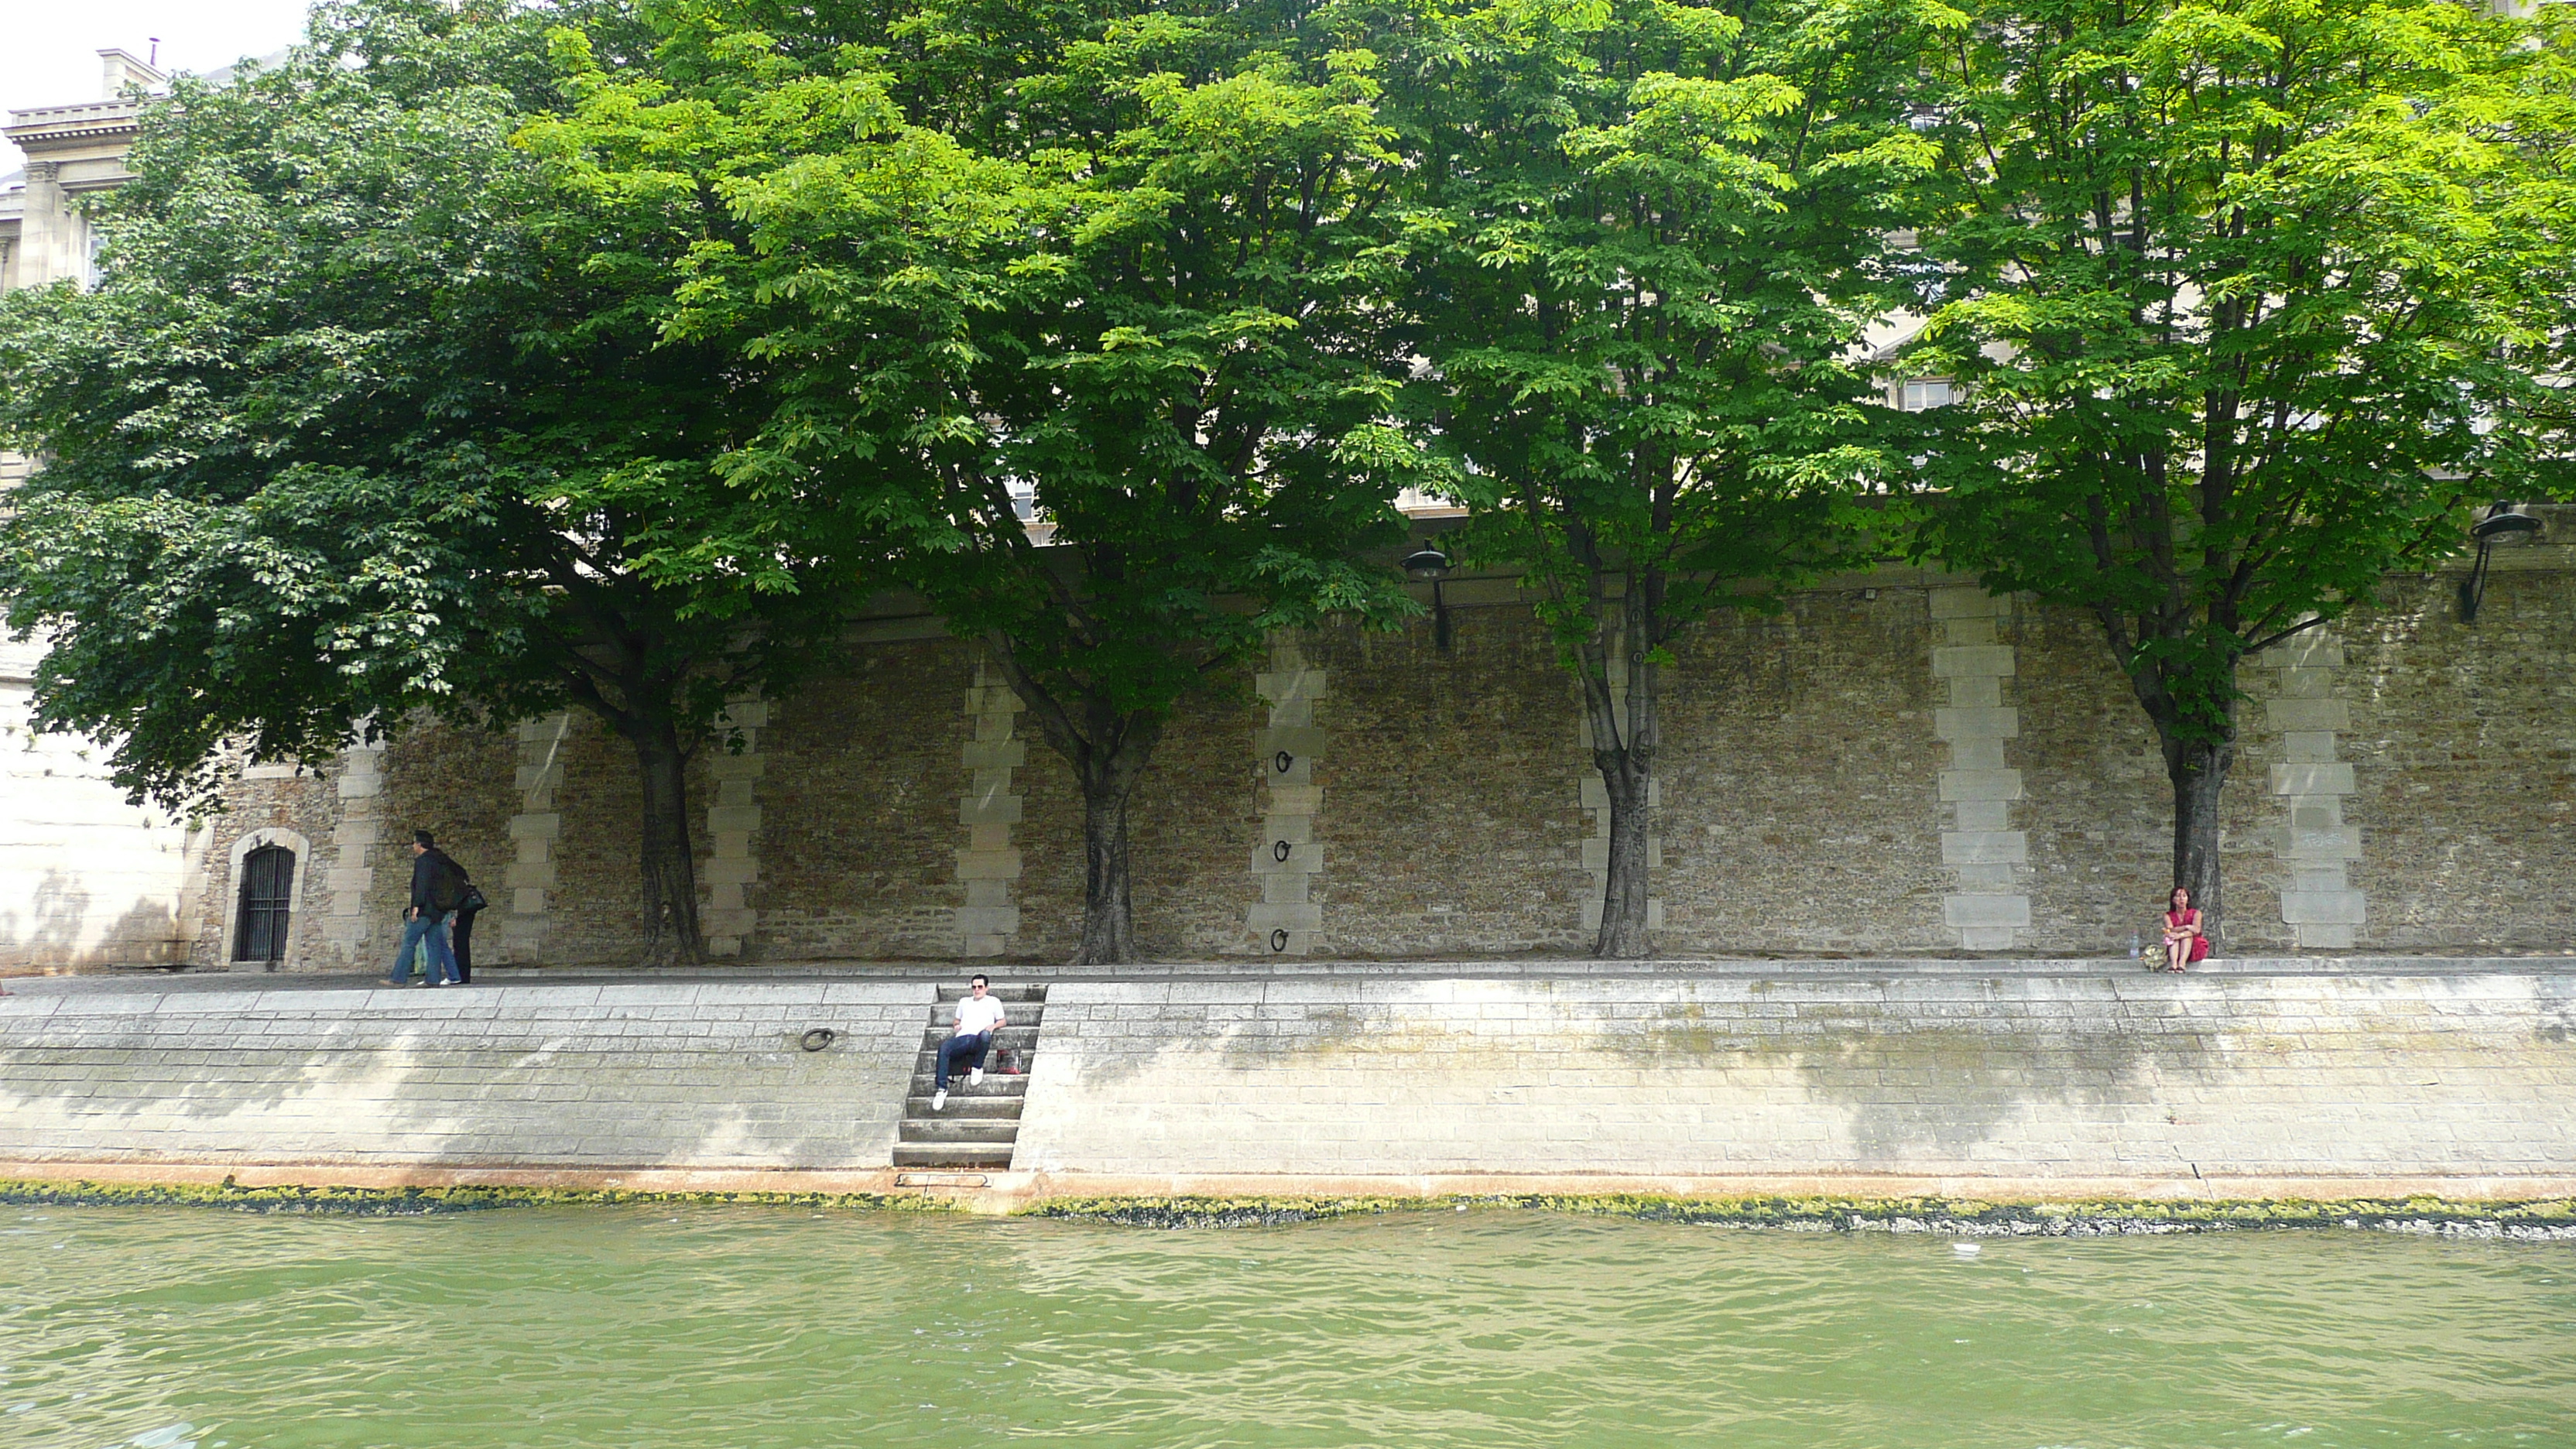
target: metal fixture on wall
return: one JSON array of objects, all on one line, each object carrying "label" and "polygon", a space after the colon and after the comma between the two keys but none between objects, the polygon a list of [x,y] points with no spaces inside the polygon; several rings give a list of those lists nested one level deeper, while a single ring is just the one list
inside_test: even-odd
[{"label": "metal fixture on wall", "polygon": [[1435,648],[1443,655],[1450,654],[1452,647],[1451,630],[1442,589],[1442,581],[1453,566],[1448,556],[1427,541],[1422,547],[1402,560],[1401,566],[1411,579],[1431,582],[1434,595]]},{"label": "metal fixture on wall", "polygon": [[2485,517],[2471,527],[2470,533],[2477,544],[2476,559],[2469,579],[2459,586],[2462,623],[2474,624],[2482,602],[2488,576],[2491,550],[2496,540],[2505,536],[2535,534],[2541,530],[2541,521],[2532,515],[2516,511],[2517,505],[2498,500],[2491,505]]}]

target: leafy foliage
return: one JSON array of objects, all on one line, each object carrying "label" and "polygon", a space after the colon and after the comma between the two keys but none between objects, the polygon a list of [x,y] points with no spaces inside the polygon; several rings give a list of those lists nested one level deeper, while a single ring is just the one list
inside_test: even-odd
[{"label": "leafy foliage", "polygon": [[19,293],[0,305],[0,428],[44,459],[0,541],[0,578],[14,626],[50,637],[38,685],[39,723],[115,738],[115,779],[177,807],[211,800],[230,739],[266,758],[325,758],[355,735],[397,732],[420,712],[498,724],[574,702],[596,712],[647,757],[646,909],[688,955],[698,949],[680,766],[734,693],[786,684],[837,620],[814,558],[772,554],[761,567],[658,583],[641,570],[656,552],[702,534],[729,504],[716,463],[759,409],[766,379],[730,345],[666,341],[668,232],[641,231],[556,189],[512,135],[558,97],[548,29],[578,19],[614,46],[633,41],[612,9],[372,0],[318,11],[311,40],[280,65],[219,89],[188,81],[149,115],[130,162],[138,178],[108,202],[101,285]]},{"label": "leafy foliage", "polygon": [[2057,0],[1989,5],[1941,58],[1951,90],[1940,114],[1952,205],[1923,241],[1950,273],[1913,365],[1967,382],[1929,475],[1942,494],[1919,548],[1982,569],[1988,584],[2092,610],[2164,743],[2177,792],[2177,877],[2217,908],[2214,804],[2235,735],[2237,661],[2368,599],[2382,574],[2456,550],[2464,502],[2547,486],[2550,438],[2523,422],[2560,409],[2539,368],[2556,310],[2533,305],[2532,281],[2565,276],[2562,163],[2570,106],[2560,17],[2526,22],[2439,0],[2117,4]]},{"label": "leafy foliage", "polygon": [[1474,511],[1462,544],[1471,555],[1515,564],[1583,687],[1598,761],[1612,798],[1611,895],[1598,948],[1604,955],[1644,953],[1644,796],[1658,742],[1656,682],[1673,640],[1717,608],[1776,609],[1782,587],[1863,556],[1876,515],[1862,506],[1897,467],[1862,345],[1870,322],[1901,298],[1906,258],[1887,241],[1935,154],[1904,125],[1908,57],[1943,12],[1907,4],[1499,5],[1419,21],[1406,115],[1421,162],[1424,195],[1411,220],[1429,376],[1416,390],[1458,465],[1446,489]]},{"label": "leafy foliage", "polygon": [[[752,524],[674,567],[721,568],[769,546],[880,553],[964,635],[985,640],[1047,739],[1077,770],[1091,808],[1091,960],[1126,955],[1123,803],[1176,701],[1260,649],[1268,633],[1338,614],[1385,622],[1412,610],[1389,571],[1353,562],[1359,545],[1401,536],[1390,500],[1421,462],[1392,419],[1406,358],[1385,299],[1397,280],[1390,230],[1402,168],[1375,121],[1370,56],[1267,27],[1266,17],[999,6],[912,15],[874,32],[841,6],[804,17],[711,3],[688,7],[652,76],[584,70],[578,116],[531,137],[595,195],[721,206],[729,224],[685,259],[674,337],[748,333],[747,351],[781,376],[782,402],[725,465]],[[799,40],[743,26],[764,14]]]}]

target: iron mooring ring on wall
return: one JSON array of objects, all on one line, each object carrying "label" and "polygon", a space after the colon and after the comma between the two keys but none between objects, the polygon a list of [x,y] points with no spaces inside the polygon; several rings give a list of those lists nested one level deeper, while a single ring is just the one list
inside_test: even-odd
[{"label": "iron mooring ring on wall", "polygon": [[799,1040],[800,1048],[807,1052],[819,1052],[827,1048],[837,1037],[837,1033],[829,1028],[818,1027],[810,1029],[803,1033]]},{"label": "iron mooring ring on wall", "polygon": [[1289,942],[1289,933],[1284,929],[1275,929],[1272,933],[1270,939],[1271,948],[1275,952],[1284,952]]},{"label": "iron mooring ring on wall", "polygon": [[1276,771],[1280,773],[1287,773],[1292,769],[1294,762],[1293,756],[1285,750],[1280,750],[1274,757],[1273,763]]},{"label": "iron mooring ring on wall", "polygon": [[1274,861],[1283,863],[1287,862],[1293,852],[1292,844],[1283,839],[1275,842],[1273,848]]}]

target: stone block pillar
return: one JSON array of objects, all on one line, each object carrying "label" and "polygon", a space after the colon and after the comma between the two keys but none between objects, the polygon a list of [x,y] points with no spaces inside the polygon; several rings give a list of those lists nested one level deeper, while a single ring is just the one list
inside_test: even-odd
[{"label": "stone block pillar", "polygon": [[2348,704],[2332,696],[2336,672],[2345,662],[2341,645],[2325,629],[2312,629],[2266,651],[2255,662],[2278,672],[2279,689],[2265,704],[2266,722],[2280,733],[2282,757],[2269,771],[2270,792],[2282,800],[2287,817],[2277,837],[2279,859],[2286,876],[2280,892],[2281,916],[2300,949],[2350,949],[2366,916],[2364,894],[2348,880],[2348,865],[2361,857],[2360,828],[2344,823],[2341,799],[2355,792],[2354,767],[2338,760],[2337,734],[2350,727]]},{"label": "stone block pillar", "polygon": [[974,736],[962,749],[968,780],[958,817],[968,833],[968,844],[956,852],[956,879],[964,888],[964,902],[955,913],[961,956],[990,957],[1007,953],[1019,928],[1019,910],[1013,901],[1013,884],[1023,872],[1020,852],[1011,845],[1011,828],[1022,819],[1023,798],[1014,785],[1014,771],[1026,761],[1026,743],[1014,738],[1016,718],[1025,705],[989,664],[978,663],[973,687],[965,693],[965,712],[973,722]]},{"label": "stone block pillar", "polygon": [[[1582,760],[1578,785],[1580,805],[1591,818],[1591,834],[1579,843],[1580,866],[1592,876],[1592,887],[1581,908],[1581,930],[1597,934],[1602,920],[1609,874],[1610,801],[1608,791],[1592,758],[1595,744],[1588,713],[1577,690],[1577,741]],[[1613,651],[1606,663],[1614,722],[1623,735],[1630,729],[1626,700],[1627,662],[1624,653]],[[1664,900],[1650,889],[1646,922],[1650,931],[1664,928]],[[1650,831],[1647,842],[1649,870],[1661,869],[1663,838],[1659,831]],[[1661,810],[1660,779],[1648,780],[1649,811]]]},{"label": "stone block pillar", "polygon": [[518,758],[514,779],[520,808],[506,823],[517,854],[504,876],[505,891],[498,896],[487,890],[494,908],[478,924],[486,930],[499,926],[490,959],[499,964],[533,964],[543,960],[550,894],[557,882],[553,853],[562,831],[562,817],[556,806],[556,793],[564,780],[562,755],[572,722],[567,711],[520,723],[516,730]]},{"label": "stone block pillar", "polygon": [[[369,931],[366,898],[372,883],[371,857],[383,831],[384,747],[380,742],[352,746],[342,752],[336,790],[340,803],[332,838],[334,854],[322,877],[327,906],[318,926],[319,959],[345,968],[366,965]],[[386,961],[372,963],[382,970],[390,965],[393,941],[384,942]],[[219,949],[228,957],[233,944],[226,940]]]},{"label": "stone block pillar", "polygon": [[1947,828],[1941,834],[1944,865],[1953,873],[1955,890],[1943,898],[1944,921],[1965,950],[2010,950],[2030,923],[2026,832],[2010,828],[2010,804],[2024,797],[2021,774],[2007,765],[2006,742],[2018,737],[2018,710],[2004,703],[2004,683],[2016,674],[2015,649],[1999,635],[1999,626],[2011,619],[2012,601],[1972,585],[1935,587],[1929,591],[1933,677],[1946,692],[1946,703],[1935,710],[1935,735],[1949,747],[1948,767],[1939,774],[1939,797]]},{"label": "stone block pillar", "polygon": [[1312,834],[1323,791],[1314,781],[1313,768],[1326,750],[1326,735],[1314,719],[1314,704],[1327,693],[1328,673],[1307,664],[1293,635],[1274,638],[1267,670],[1256,673],[1256,690],[1270,705],[1268,725],[1255,733],[1256,770],[1266,786],[1263,831],[1252,847],[1251,867],[1262,892],[1261,900],[1247,908],[1246,928],[1256,954],[1305,955],[1317,949],[1321,933],[1321,903],[1313,899],[1313,884],[1324,868],[1323,848]]},{"label": "stone block pillar", "polygon": [[[762,815],[755,788],[764,768],[758,740],[767,723],[767,703],[754,697],[731,701],[719,732],[711,741],[707,775],[715,790],[707,818],[711,849],[704,876],[706,891],[701,924],[710,958],[740,957],[755,935],[758,912],[748,904],[746,891],[758,878],[757,837]],[[728,733],[740,739],[745,747],[739,754],[724,747]]]}]

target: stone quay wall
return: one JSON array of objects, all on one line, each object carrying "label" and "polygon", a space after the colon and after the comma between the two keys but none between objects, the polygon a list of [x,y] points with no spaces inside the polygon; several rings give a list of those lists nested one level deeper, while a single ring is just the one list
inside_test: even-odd
[{"label": "stone quay wall", "polygon": [[[1717,617],[1684,638],[1666,678],[1651,887],[1665,955],[2106,955],[2151,932],[2170,861],[2170,794],[2153,735],[2090,617],[1987,594],[1956,575],[1890,568],[1798,594],[1776,617]],[[1573,685],[1508,578],[1451,582],[1454,648],[1438,652],[1427,619],[1399,633],[1307,630],[1180,710],[1130,812],[1139,943],[1151,959],[1456,957],[1579,952],[1597,915],[1606,822]],[[2479,619],[2459,622],[2459,570],[2390,578],[2371,607],[2247,661],[2242,738],[2222,821],[2229,952],[2565,951],[2576,920],[2576,546],[2500,548]],[[1064,958],[1079,927],[1082,873],[1079,791],[973,647],[946,637],[932,618],[877,615],[854,627],[843,660],[802,693],[736,706],[747,750],[703,752],[693,766],[694,824],[709,935],[718,953],[748,961]],[[637,774],[630,750],[578,712],[483,734],[428,728],[298,777],[245,778],[209,833],[181,929],[198,964],[223,963],[234,939],[235,865],[255,832],[300,854],[289,969],[382,964],[405,893],[410,829],[433,828],[496,901],[476,930],[481,962],[620,964],[637,955]],[[2547,535],[2576,537],[2574,508]]]},{"label": "stone quay wall", "polygon": [[[130,992],[0,998],[0,1156],[23,1163],[326,1164],[346,1167],[828,1169],[888,1162],[932,991],[926,984],[812,983],[563,986],[520,988]],[[802,1034],[822,1025],[840,1038],[818,1053],[801,1049]]]},{"label": "stone quay wall", "polygon": [[1151,1176],[1513,1174],[1982,1181],[2576,1180],[2576,980],[2565,976],[1940,976],[1849,979],[1607,977],[1563,980],[1209,981],[1054,986],[1014,1164],[1036,1172]]},{"label": "stone quay wall", "polygon": [[[1743,963],[1681,975],[1192,978],[1143,983],[1055,979],[1031,1064],[1013,1169],[989,1185],[1023,1195],[1209,1191],[1434,1192],[1456,1190],[1923,1192],[1992,1197],[2557,1197],[2576,1191],[2576,976],[2565,974],[2111,976],[2034,970],[1781,975]],[[890,1159],[932,983],[815,981],[481,986],[455,991],[335,989],[25,991],[0,999],[0,1176],[373,1183],[501,1179],[535,1183],[900,1189]],[[818,1025],[839,1033],[824,1051],[800,1051],[800,1035]]]}]

